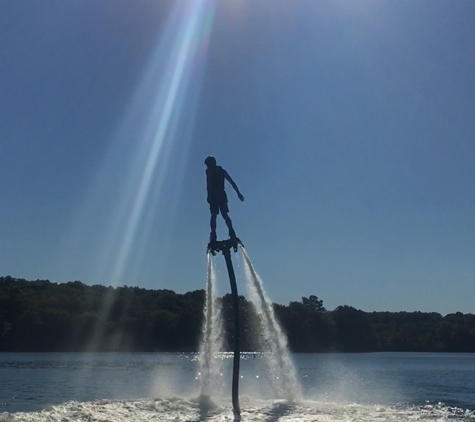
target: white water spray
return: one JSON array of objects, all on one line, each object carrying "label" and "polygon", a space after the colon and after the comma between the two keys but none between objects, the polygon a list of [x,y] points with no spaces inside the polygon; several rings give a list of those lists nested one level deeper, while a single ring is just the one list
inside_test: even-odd
[{"label": "white water spray", "polygon": [[216,293],[216,271],[209,253],[207,256],[207,272],[208,276],[206,290],[206,297],[202,330],[202,338],[200,346],[199,363],[199,375],[201,379],[201,395],[209,395],[213,389],[213,384],[220,380],[222,361],[218,356],[222,349],[223,341],[221,307],[217,300]]},{"label": "white water spray", "polygon": [[248,282],[248,287],[250,299],[254,306],[257,314],[261,322],[263,336],[266,344],[265,351],[268,350],[266,362],[273,379],[273,386],[282,397],[292,401],[300,399],[302,396],[301,388],[294,365],[288,351],[286,334],[282,330],[275,316],[272,303],[267,297],[265,293],[262,281],[254,269],[245,249],[241,246],[241,250],[244,258],[244,264]]}]

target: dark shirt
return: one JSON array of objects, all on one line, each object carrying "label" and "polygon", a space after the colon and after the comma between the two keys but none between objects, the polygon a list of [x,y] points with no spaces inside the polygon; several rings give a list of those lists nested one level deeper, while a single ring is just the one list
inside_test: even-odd
[{"label": "dark shirt", "polygon": [[219,199],[225,195],[225,179],[228,173],[220,165],[215,167],[210,167],[206,169],[208,198],[208,201],[215,199]]}]

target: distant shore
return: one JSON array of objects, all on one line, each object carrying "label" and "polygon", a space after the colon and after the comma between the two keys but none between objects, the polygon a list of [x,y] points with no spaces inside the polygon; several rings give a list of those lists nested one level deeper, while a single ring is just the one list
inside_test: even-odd
[{"label": "distant shore", "polygon": [[[135,287],[106,287],[101,285],[89,286],[81,282],[55,283],[45,280],[28,281],[7,276],[0,278],[0,352],[192,352],[199,350],[205,291],[201,289],[180,295],[171,290],[151,290]],[[290,350],[297,353],[336,352],[475,352],[475,314],[456,313],[443,316],[439,313],[409,312],[365,312],[346,305],[340,306],[329,312],[317,296],[311,295],[285,305],[274,303],[274,311],[287,337]],[[240,300],[241,322],[241,342],[243,351],[266,351],[258,334],[259,320],[250,303],[242,296]],[[225,349],[231,349],[233,329],[230,294],[218,299],[222,305],[222,317],[225,335]]]}]

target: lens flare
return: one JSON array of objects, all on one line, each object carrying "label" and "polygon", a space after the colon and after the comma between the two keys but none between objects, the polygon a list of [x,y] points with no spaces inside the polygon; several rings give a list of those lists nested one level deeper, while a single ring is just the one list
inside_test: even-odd
[{"label": "lens flare", "polygon": [[[148,208],[156,208],[158,194],[162,187],[171,164],[172,145],[183,151],[188,148],[177,138],[177,128],[182,121],[184,109],[189,106],[190,88],[190,84],[199,82],[208,42],[214,8],[214,3],[207,0],[193,0],[177,2],[164,36],[145,73],[130,112],[130,127],[134,127],[137,121],[143,122],[141,140],[135,162],[129,174],[130,182],[124,194],[120,208],[125,211],[117,219],[114,233],[120,233],[119,248],[115,256],[111,282],[115,283],[121,280],[125,268],[130,262],[132,249],[140,234],[147,237],[148,227],[140,226],[144,221],[144,211]],[[124,128],[124,133],[130,132],[128,128]],[[172,166],[176,174],[176,165]]]},{"label": "lens flare", "polygon": [[[136,284],[136,269],[144,267],[142,259],[148,244],[152,227],[163,228],[162,239],[170,224],[181,183],[183,170],[186,162],[207,53],[207,49],[215,10],[215,0],[179,0],[174,3],[162,34],[143,71],[132,99],[112,138],[101,169],[78,217],[70,242],[91,244],[90,261],[84,260],[83,267],[87,265],[87,270],[82,269],[86,282],[111,285]],[[114,290],[105,295],[90,346],[94,350],[101,342],[115,299]],[[172,194],[163,199],[164,185],[173,184]],[[91,241],[87,242],[86,236],[92,236]]]}]

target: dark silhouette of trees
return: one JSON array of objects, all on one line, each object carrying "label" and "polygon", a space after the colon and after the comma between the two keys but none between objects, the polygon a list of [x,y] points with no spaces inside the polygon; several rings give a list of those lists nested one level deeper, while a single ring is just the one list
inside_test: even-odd
[{"label": "dark silhouette of trees", "polygon": [[329,312],[323,306],[323,301],[319,300],[317,296],[311,295],[309,298],[303,297],[301,302],[291,301],[288,306],[282,305],[274,305],[275,312],[281,322],[288,337],[290,346],[292,350],[302,352],[329,351],[334,349],[332,342],[335,328]]},{"label": "dark silhouette of trees", "polygon": [[[45,280],[29,281],[8,276],[0,278],[0,351],[198,351],[200,341],[205,293],[202,289],[180,295],[170,290],[151,290],[135,287],[107,287],[99,285],[89,286],[79,281],[58,284]],[[326,310],[318,296],[311,295],[285,305],[274,304],[274,311],[288,337],[291,350],[295,352],[327,352],[331,351],[352,352],[398,351],[439,352],[475,352],[475,315],[458,313],[443,316],[437,313],[407,312],[364,312],[347,305],[338,307],[332,311]],[[261,339],[259,319],[252,304],[243,295],[239,299],[242,349],[246,351],[263,350],[266,344]],[[230,351],[234,327],[231,294],[218,299],[222,306],[225,346]]]},{"label": "dark silhouette of trees", "polygon": [[350,306],[338,306],[333,313],[337,335],[338,343],[338,349],[344,352],[369,352],[377,350],[377,341],[372,327],[365,313]]}]

